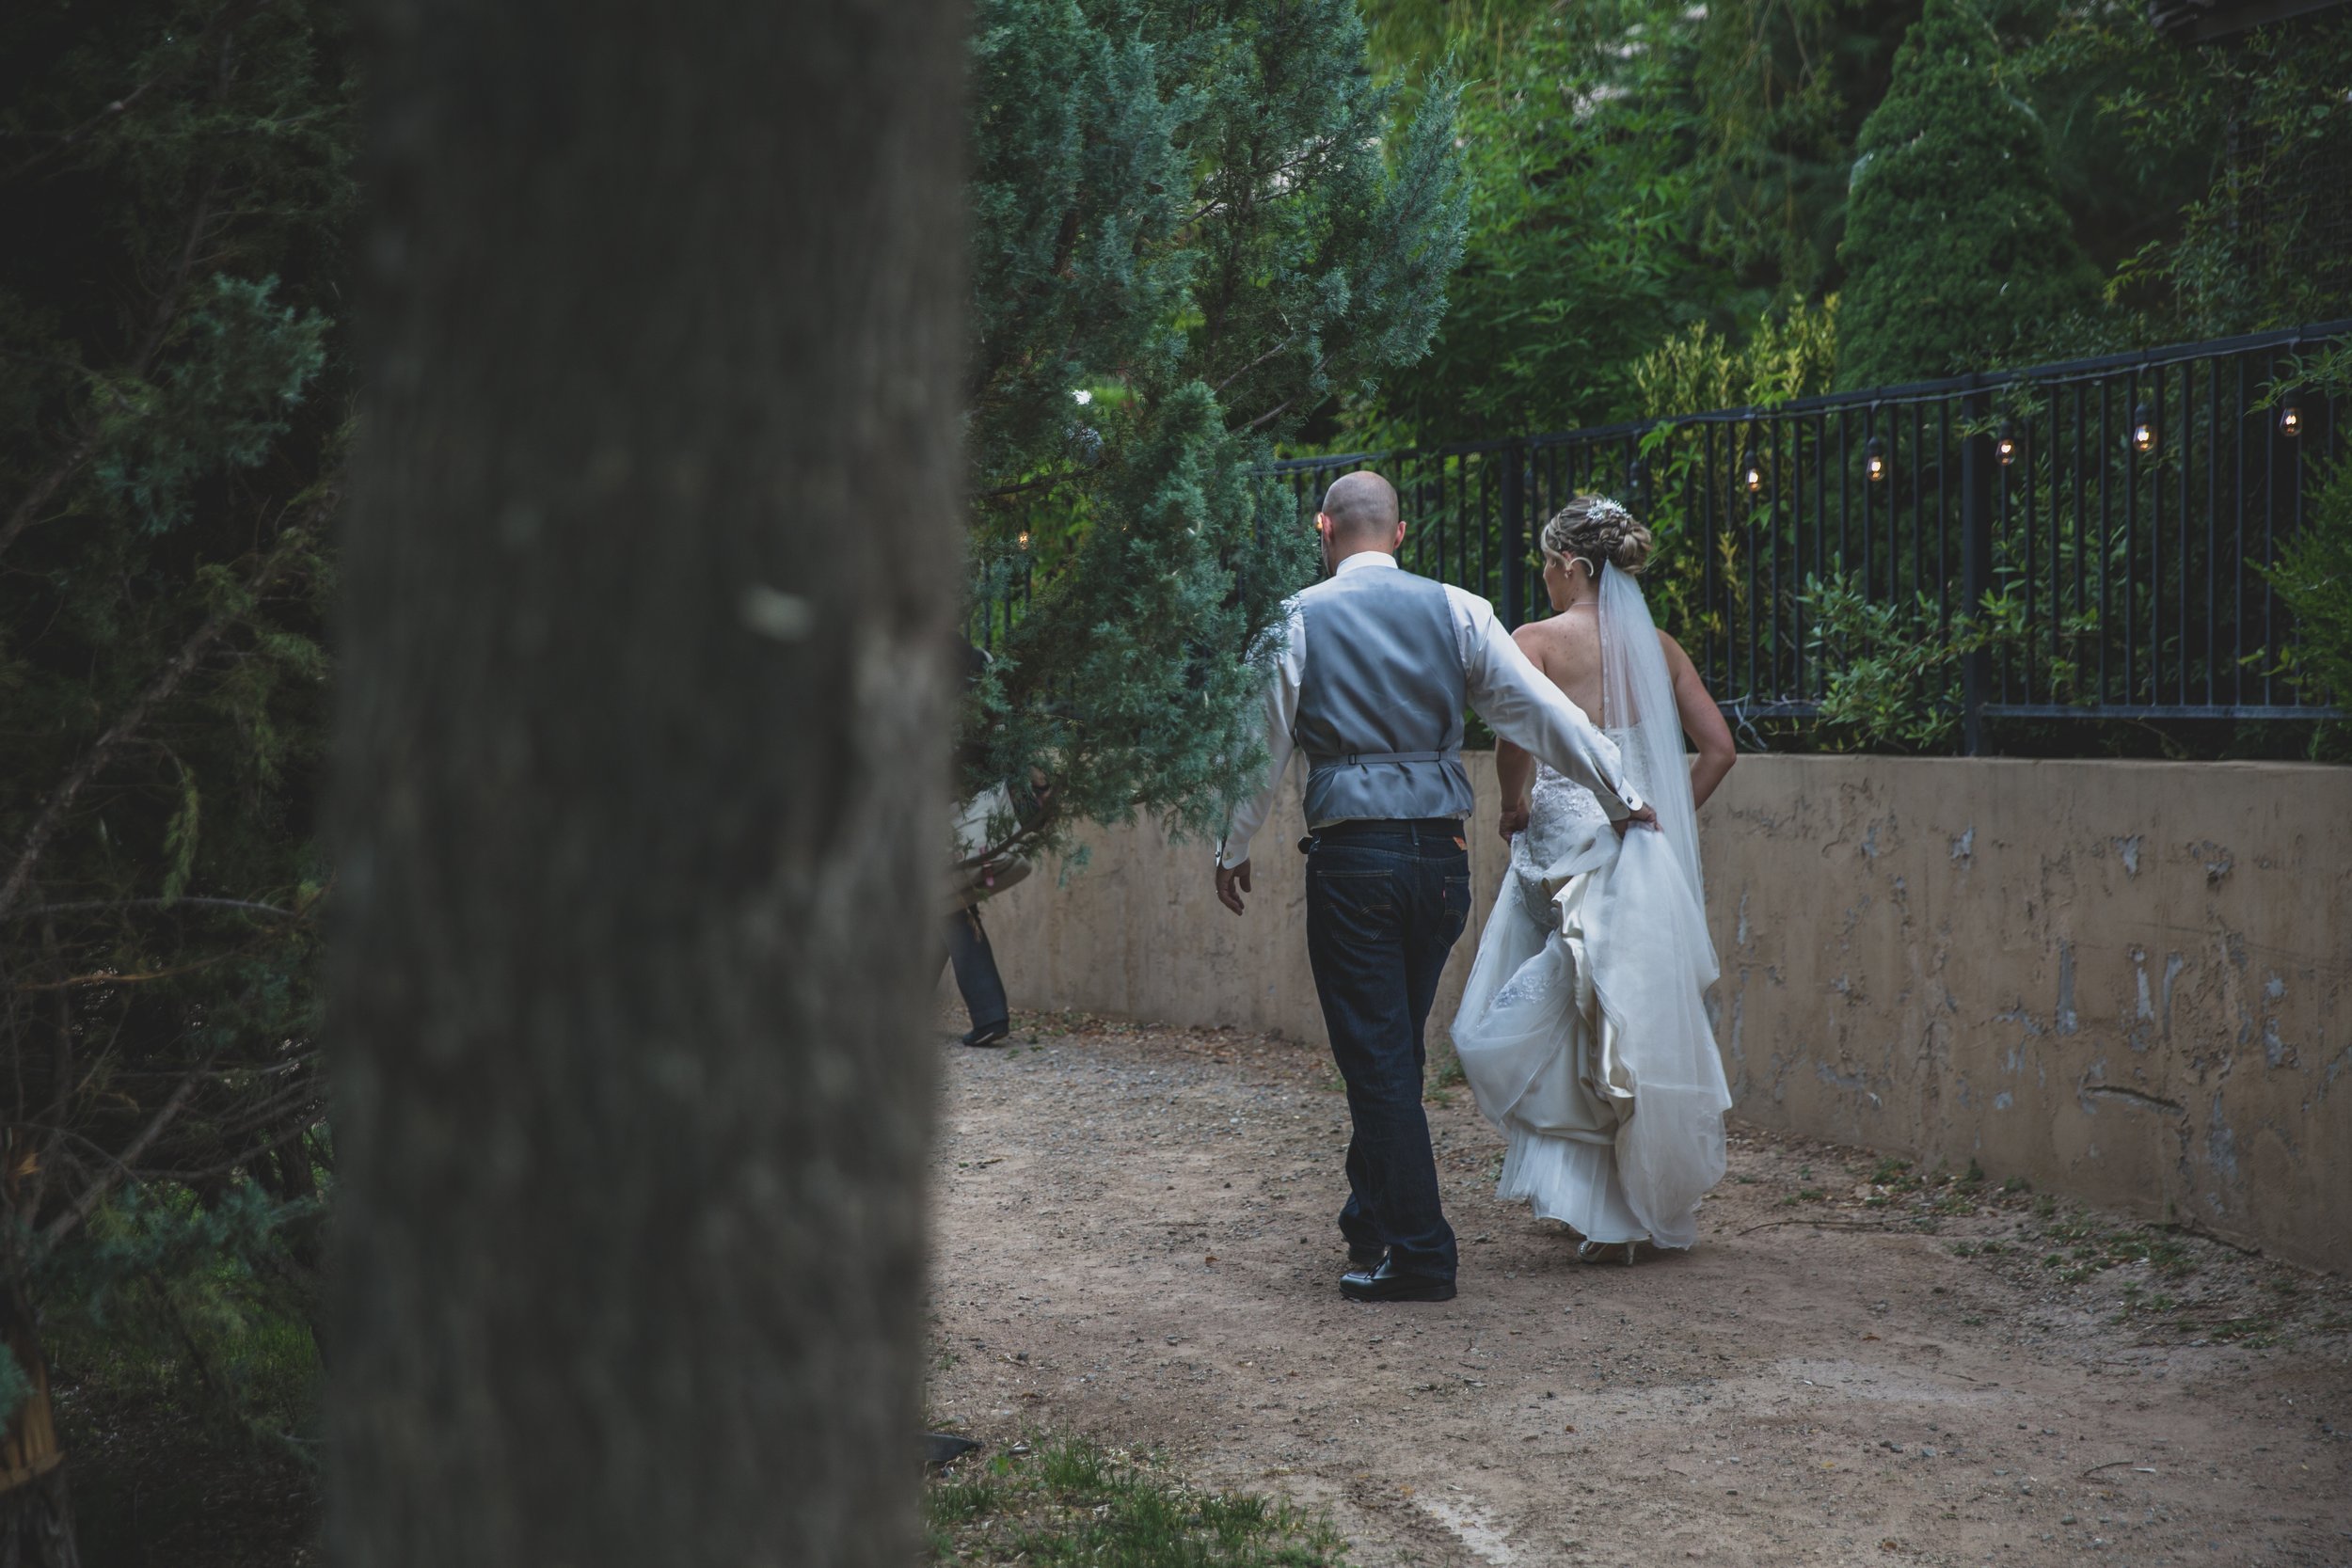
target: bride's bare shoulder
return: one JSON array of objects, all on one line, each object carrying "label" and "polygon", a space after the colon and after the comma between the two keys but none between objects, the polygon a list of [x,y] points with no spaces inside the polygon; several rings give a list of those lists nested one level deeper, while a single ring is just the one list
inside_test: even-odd
[{"label": "bride's bare shoulder", "polygon": [[1693,663],[1677,640],[1661,629],[1657,634],[1671,673],[1677,677],[1686,671],[1695,671]]}]

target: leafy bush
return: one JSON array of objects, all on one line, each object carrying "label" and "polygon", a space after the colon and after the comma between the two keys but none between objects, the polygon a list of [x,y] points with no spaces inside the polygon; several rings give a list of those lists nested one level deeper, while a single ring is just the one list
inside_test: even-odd
[{"label": "leafy bush", "polygon": [[1802,599],[1808,626],[1808,654],[1829,673],[1819,714],[1822,738],[1833,750],[1850,746],[1921,753],[1949,750],[1962,724],[1964,663],[1971,654],[2016,647],[2026,634],[2020,600],[2006,593],[1989,594],[1973,616],[1956,615],[1946,625],[1933,597],[1922,592],[1908,605],[1868,594],[1860,576],[1842,574],[1827,578],[1809,577]]},{"label": "leafy bush", "polygon": [[51,1255],[40,1272],[50,1352],[58,1374],[88,1387],[166,1403],[223,1430],[309,1451],[316,1408],[318,1275],[288,1244],[310,1240],[324,1212],[319,1200],[279,1201],[250,1182],[238,1182],[203,1203],[186,1188],[168,1185],[126,1188],[95,1214],[74,1244]]},{"label": "leafy bush", "polygon": [[2352,709],[2352,461],[2339,461],[2317,490],[2307,497],[2303,528],[2280,549],[2278,563],[2267,574],[2295,614],[2295,639],[2290,656],[2293,673],[2315,692],[2338,706]]},{"label": "leafy bush", "polygon": [[2051,322],[2087,308],[2096,297],[2096,277],[2079,248],[2051,177],[2045,135],[2036,115],[2000,81],[2000,41],[1970,0],[1928,0],[1922,17],[1897,55],[1893,82],[1858,137],[1843,256],[1849,273],[1839,361],[1840,385],[1857,388],[1931,378],[1992,363]]},{"label": "leafy bush", "polygon": [[1379,390],[1380,419],[1358,420],[1351,441],[1458,440],[1602,422],[1627,411],[1631,364],[1705,298],[1683,242],[1698,186],[1675,132],[1683,118],[1675,94],[1687,76],[1690,51],[1667,31],[1642,31],[1664,8],[1652,0],[1607,0],[1602,4],[1491,16],[1500,31],[1479,36],[1448,27],[1438,52],[1454,51],[1472,81],[1461,98],[1460,136],[1468,176],[1469,224],[1463,265],[1451,283],[1449,309],[1427,359],[1410,374],[1390,377]]},{"label": "leafy bush", "polygon": [[1737,342],[1698,321],[1642,356],[1631,372],[1644,417],[1659,419],[1740,406],[1766,406],[1831,390],[1837,356],[1837,296],[1833,294],[1817,307],[1799,303],[1782,313],[1766,312],[1745,342]]}]

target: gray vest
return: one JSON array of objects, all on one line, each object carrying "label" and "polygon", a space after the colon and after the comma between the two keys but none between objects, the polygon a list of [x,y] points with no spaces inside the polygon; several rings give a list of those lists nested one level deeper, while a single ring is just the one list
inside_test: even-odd
[{"label": "gray vest", "polygon": [[1441,584],[1397,569],[1369,566],[1321,582],[1299,594],[1305,646],[1304,674],[1294,726],[1295,740],[1311,761],[1303,805],[1311,827],[1339,820],[1461,817],[1471,814],[1475,798],[1460,761],[1466,682],[1451,606]]}]

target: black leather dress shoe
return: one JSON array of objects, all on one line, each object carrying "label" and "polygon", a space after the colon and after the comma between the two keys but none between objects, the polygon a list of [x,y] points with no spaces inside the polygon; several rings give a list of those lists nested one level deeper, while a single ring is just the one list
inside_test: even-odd
[{"label": "black leather dress shoe", "polygon": [[1343,1297],[1359,1302],[1440,1302],[1454,1299],[1457,1291],[1454,1280],[1397,1272],[1391,1261],[1385,1260],[1374,1271],[1352,1271],[1343,1275],[1340,1287]]},{"label": "black leather dress shoe", "polygon": [[961,1043],[966,1046],[989,1048],[1004,1045],[1009,1035],[1009,1022],[999,1022],[976,1027],[961,1037]]}]

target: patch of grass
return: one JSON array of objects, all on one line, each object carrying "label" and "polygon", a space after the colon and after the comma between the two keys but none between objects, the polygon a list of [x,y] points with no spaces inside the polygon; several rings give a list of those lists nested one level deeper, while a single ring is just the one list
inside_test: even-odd
[{"label": "patch of grass", "polygon": [[1076,1439],[1041,1442],[1032,1452],[995,1454],[974,1473],[943,1477],[930,1484],[926,1500],[930,1562],[941,1565],[1030,1564],[1046,1568],[1344,1568],[1344,1545],[1327,1522],[1305,1514],[1290,1504],[1253,1496],[1204,1491],[1158,1473],[1148,1460]]},{"label": "patch of grass", "polygon": [[2240,1343],[2249,1348],[2267,1348],[2279,1343],[2280,1325],[2274,1320],[2254,1315],[2231,1319],[2208,1328],[2204,1336],[2216,1344]]},{"label": "patch of grass", "polygon": [[1880,1160],[1867,1178],[1870,1184],[1887,1187],[1896,1191],[1915,1190],[1925,1184],[1921,1179],[1913,1173],[1911,1162],[1890,1157]]},{"label": "patch of grass", "polygon": [[2145,1264],[2157,1275],[2178,1279],[2197,1273],[2199,1266],[2189,1249],[2174,1232],[2155,1227],[2104,1228],[2092,1216],[2077,1213],[2053,1222],[2043,1233],[2050,1242],[2066,1243],[2065,1253],[2054,1251],[2044,1256],[2043,1265],[2058,1270],[2062,1283],[2078,1284],[2104,1271],[2124,1265]]}]

